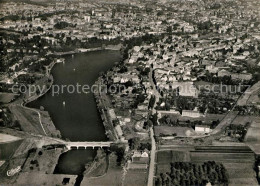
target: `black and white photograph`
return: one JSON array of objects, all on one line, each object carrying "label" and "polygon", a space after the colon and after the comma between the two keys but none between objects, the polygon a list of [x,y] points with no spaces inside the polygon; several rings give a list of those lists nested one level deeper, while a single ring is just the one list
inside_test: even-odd
[{"label": "black and white photograph", "polygon": [[181,186],[260,186],[260,0],[0,0],[0,186]]}]

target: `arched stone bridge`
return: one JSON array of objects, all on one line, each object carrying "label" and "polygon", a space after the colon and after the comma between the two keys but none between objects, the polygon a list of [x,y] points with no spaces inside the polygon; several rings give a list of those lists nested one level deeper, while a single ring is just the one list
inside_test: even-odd
[{"label": "arched stone bridge", "polygon": [[91,148],[100,147],[110,147],[110,145],[114,142],[107,141],[109,142],[103,142],[99,141],[101,142],[67,142],[65,143],[66,147],[70,150],[73,149],[84,148],[93,147]]}]

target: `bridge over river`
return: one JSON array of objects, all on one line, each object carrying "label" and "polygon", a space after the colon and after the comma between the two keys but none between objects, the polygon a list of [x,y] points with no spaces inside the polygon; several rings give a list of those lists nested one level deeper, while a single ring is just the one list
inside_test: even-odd
[{"label": "bridge over river", "polygon": [[79,142],[73,141],[67,141],[57,138],[50,137],[44,136],[42,141],[38,144],[39,147],[51,145],[65,145],[69,150],[72,149],[86,148],[93,147],[91,148],[100,147],[109,147],[114,143],[118,143],[114,141],[77,141]]},{"label": "bridge over river", "polygon": [[110,147],[110,146],[113,142],[108,141],[106,142],[98,141],[100,142],[65,142],[66,147],[70,150],[70,149],[74,149],[85,148],[83,149],[90,147],[94,148],[97,147],[102,147],[100,148],[106,147]]}]

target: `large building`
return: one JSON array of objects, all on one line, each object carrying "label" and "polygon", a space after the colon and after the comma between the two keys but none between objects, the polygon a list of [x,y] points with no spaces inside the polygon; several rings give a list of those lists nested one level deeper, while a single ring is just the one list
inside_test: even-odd
[{"label": "large building", "polygon": [[201,117],[201,113],[200,115],[199,111],[189,110],[183,110],[182,112],[182,116],[185,117],[189,117],[196,118]]},{"label": "large building", "polygon": [[211,132],[211,130],[209,126],[203,125],[196,125],[195,127],[195,131],[201,133],[207,133]]}]

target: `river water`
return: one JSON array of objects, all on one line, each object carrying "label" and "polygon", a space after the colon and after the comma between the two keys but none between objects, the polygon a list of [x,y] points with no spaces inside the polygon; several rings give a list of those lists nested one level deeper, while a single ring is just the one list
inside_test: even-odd
[{"label": "river water", "polygon": [[[57,91],[59,86],[60,90],[60,94],[53,92],[51,88],[45,95],[35,101],[28,104],[27,106],[35,108],[39,108],[42,106],[48,111],[57,129],[59,129],[63,138],[67,138],[71,141],[106,141],[107,139],[105,134],[105,130],[92,93],[85,94],[76,92],[71,94],[72,89],[63,88],[63,92],[61,91],[62,87],[72,85],[77,86],[77,84],[82,86],[85,85],[92,86],[97,79],[100,73],[109,70],[113,66],[115,62],[119,62],[121,58],[120,52],[118,51],[102,50],[104,51],[98,51],[65,56],[65,63],[59,63],[55,65],[51,72],[54,78],[53,90]],[[71,174],[79,174],[82,170],[85,163],[92,161],[96,153],[93,149],[89,149],[85,150],[72,150],[65,153],[60,156],[58,164],[55,170],[55,173]]]}]

